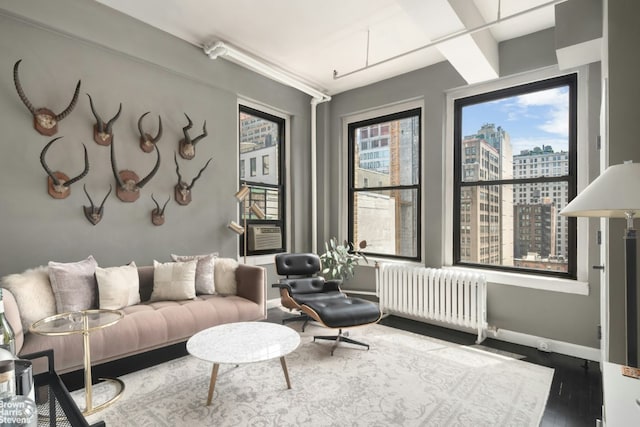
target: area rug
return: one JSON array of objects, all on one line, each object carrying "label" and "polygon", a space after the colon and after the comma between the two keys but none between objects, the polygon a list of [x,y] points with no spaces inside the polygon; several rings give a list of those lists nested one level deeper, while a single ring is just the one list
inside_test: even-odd
[{"label": "area rug", "polygon": [[[343,344],[330,356],[331,341],[313,341],[313,334],[328,334],[326,329],[311,325],[301,336],[301,343],[297,350],[286,357],[292,386],[288,391],[279,360],[238,366],[221,365],[212,404],[205,406],[212,364],[188,356],[123,376],[126,387],[123,397],[107,409],[88,417],[89,422],[104,420],[109,426],[311,426],[538,426],[544,410],[554,370],[497,354],[457,345],[380,325],[352,329],[351,337],[365,341],[371,345],[370,350]],[[108,392],[94,387],[94,395]],[[74,394],[82,402],[82,390]]]}]

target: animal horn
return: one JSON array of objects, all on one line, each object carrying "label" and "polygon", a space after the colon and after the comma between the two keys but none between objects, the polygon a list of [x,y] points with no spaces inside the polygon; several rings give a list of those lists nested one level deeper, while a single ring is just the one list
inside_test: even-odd
[{"label": "animal horn", "polygon": [[112,139],[112,143],[110,145],[110,150],[111,160],[112,170],[117,183],[120,188],[124,188],[125,187],[125,183],[124,182],[121,178],[118,171],[115,156],[114,143],[114,139]]},{"label": "animal horn", "polygon": [[117,112],[115,116],[107,122],[106,127],[106,133],[110,134],[112,130],[113,123],[117,120],[121,113],[122,107],[122,103],[120,103],[118,112]]},{"label": "animal horn", "polygon": [[34,115],[37,113],[35,108],[28,99],[24,91],[20,82],[19,75],[19,65],[23,59],[20,59],[15,63],[13,73],[15,86],[19,96],[22,101],[31,113]]},{"label": "animal horn", "polygon": [[158,128],[158,132],[156,136],[152,140],[153,143],[155,143],[159,140],[162,135],[163,131],[161,118],[162,117],[158,116],[159,122]]},{"label": "animal horn", "polygon": [[137,124],[138,128],[141,138],[145,139],[145,133],[142,128],[142,121],[145,116],[150,113],[149,111],[147,112],[145,112],[139,119]]},{"label": "animal horn", "polygon": [[89,96],[91,110],[96,120],[97,124],[97,128],[98,132],[103,133],[104,133],[104,122],[96,111],[93,104],[91,96],[87,93],[88,98]]},{"label": "animal horn", "polygon": [[195,183],[201,176],[203,172],[208,166],[209,164],[212,160],[212,158],[210,158],[205,165],[199,172],[196,177],[192,180],[191,184],[188,187],[188,189],[191,190]]},{"label": "animal horn", "polygon": [[191,143],[194,145],[199,141],[208,135],[208,133],[206,127],[206,121],[205,119],[203,126],[203,133],[192,140]]},{"label": "animal horn", "polygon": [[176,166],[176,171],[178,178],[178,183],[179,185],[182,181],[182,178],[179,169],[179,165],[177,159],[177,157],[175,151],[174,152],[174,159]]},{"label": "animal horn", "polygon": [[109,195],[110,195],[112,191],[112,187],[110,184],[110,188],[108,192],[101,203],[99,210],[102,210],[105,203]]},{"label": "animal horn", "polygon": [[40,161],[42,165],[48,176],[52,179],[53,183],[57,186],[61,184],[60,183],[59,181],[51,170],[46,163],[45,158],[46,153],[52,144],[56,141],[62,138],[63,137],[57,137],[53,139],[47,144],[45,146],[41,152],[40,159]]},{"label": "animal horn", "polygon": [[[158,116],[159,122],[157,135],[153,138],[151,140],[152,143],[156,143],[160,138],[162,135],[163,131],[161,118],[162,117]],[[140,135],[143,140],[146,139],[145,133],[142,128],[142,123],[143,119],[146,115],[150,113],[151,112],[146,112],[139,118],[138,123],[138,128]]]},{"label": "animal horn", "polygon": [[69,105],[64,111],[59,114],[55,116],[56,121],[59,121],[65,118],[75,107],[79,94],[81,84],[81,80],[79,80],[76,86],[74,94],[72,99]]},{"label": "animal horn", "polygon": [[188,124],[184,127],[183,128],[183,132],[185,139],[185,140],[187,143],[191,143],[191,139],[188,133],[188,131],[192,128],[193,124],[192,120],[189,117],[185,112],[184,114],[188,121]]},{"label": "animal horn", "polygon": [[151,180],[158,170],[160,165],[160,154],[159,150],[157,146],[155,146],[156,151],[157,155],[157,160],[155,165],[152,171],[145,177],[138,182],[136,186],[140,189],[145,185]]},{"label": "animal horn", "polygon": [[83,144],[84,151],[84,155],[85,167],[82,173],[77,176],[71,179],[70,179],[63,184],[65,187],[69,187],[72,184],[78,181],[87,175],[89,171],[89,162],[87,150],[85,144]]},{"label": "animal horn", "polygon": [[89,208],[94,209],[94,203],[91,198],[89,194],[86,189],[86,184],[83,184],[83,189],[87,197],[90,202],[91,207]]}]

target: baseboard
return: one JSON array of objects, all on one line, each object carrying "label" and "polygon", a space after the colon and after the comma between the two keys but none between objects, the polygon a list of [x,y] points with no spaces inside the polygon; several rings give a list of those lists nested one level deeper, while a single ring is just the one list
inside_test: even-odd
[{"label": "baseboard", "polygon": [[[587,360],[600,362],[600,349],[599,349],[551,339],[503,329],[497,329],[490,326],[487,332],[486,337],[506,342],[535,348],[540,350],[540,342],[547,348],[540,351],[552,352]],[[393,315],[446,328],[460,331],[476,335],[478,331],[474,328],[468,328],[433,320],[427,320],[420,317],[402,314],[390,313]]]},{"label": "baseboard", "polygon": [[546,338],[522,333],[503,329],[499,329],[497,332],[491,331],[488,332],[488,337],[511,343],[528,346],[539,349],[541,342],[546,347],[545,351],[557,353],[592,361],[600,362],[600,349],[575,344]]}]

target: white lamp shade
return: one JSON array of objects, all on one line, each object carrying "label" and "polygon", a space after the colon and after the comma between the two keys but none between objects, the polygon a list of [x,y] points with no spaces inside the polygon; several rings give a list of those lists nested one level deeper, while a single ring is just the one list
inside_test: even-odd
[{"label": "white lamp shade", "polygon": [[628,213],[636,214],[640,213],[640,163],[628,163],[610,166],[569,203],[565,208],[561,210],[560,215],[575,217],[594,217],[625,218]]}]

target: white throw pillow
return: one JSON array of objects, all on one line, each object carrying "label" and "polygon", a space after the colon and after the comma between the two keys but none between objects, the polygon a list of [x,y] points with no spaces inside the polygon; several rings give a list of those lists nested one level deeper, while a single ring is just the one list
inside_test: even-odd
[{"label": "white throw pillow", "polygon": [[50,284],[48,266],[39,266],[39,267],[27,270],[19,274],[11,274],[2,278],[1,286],[11,292],[15,298],[19,309],[22,326],[25,333],[28,332],[30,326],[35,322],[42,319],[56,314],[56,304],[54,295]]},{"label": "white throw pillow", "polygon": [[215,294],[214,268],[215,264],[215,259],[218,255],[218,253],[211,253],[202,255],[184,256],[171,254],[172,261],[182,262],[196,260],[197,262],[195,282],[196,294]]},{"label": "white throw pillow", "polygon": [[235,295],[237,292],[237,285],[235,273],[239,263],[235,260],[230,258],[215,258],[215,267],[214,272],[216,288],[217,293],[224,295]]},{"label": "white throw pillow", "polygon": [[140,303],[139,284],[139,280],[137,267],[134,261],[125,266],[104,268],[96,267],[96,276],[98,288],[99,306],[102,309],[111,309],[116,310],[128,306]]},{"label": "white throw pillow", "polygon": [[183,300],[190,299],[194,299],[196,295],[195,290],[195,276],[197,264],[196,260],[184,262],[178,262],[160,263],[154,260],[154,284],[151,296],[149,301]]}]

